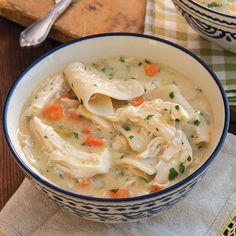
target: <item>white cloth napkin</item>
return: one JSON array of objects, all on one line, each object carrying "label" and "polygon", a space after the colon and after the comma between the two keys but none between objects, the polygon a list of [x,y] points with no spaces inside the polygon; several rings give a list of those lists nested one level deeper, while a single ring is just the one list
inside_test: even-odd
[{"label": "white cloth napkin", "polygon": [[61,210],[55,206],[38,191],[31,184],[26,178],[22,184],[0,213],[0,231],[5,235],[10,236],[21,235],[25,236],[32,235],[36,236],[49,235],[51,236],[80,235],[86,236],[99,235],[105,236],[110,235],[114,236],[119,235],[152,236],[150,235],[161,236],[173,236],[177,235],[184,236],[190,236],[217,235],[221,232],[224,225],[236,206],[236,135],[228,134],[226,141],[220,153],[202,181],[185,199],[168,210],[155,217],[135,223],[119,224],[98,223],[90,221],[84,220]]}]

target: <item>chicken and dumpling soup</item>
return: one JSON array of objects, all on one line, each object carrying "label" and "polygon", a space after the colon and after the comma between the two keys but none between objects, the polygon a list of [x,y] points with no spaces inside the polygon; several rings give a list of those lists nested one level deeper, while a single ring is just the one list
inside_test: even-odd
[{"label": "chicken and dumpling soup", "polygon": [[70,191],[89,196],[111,198],[123,198],[143,195],[162,190],[185,178],[206,161],[204,154],[208,148],[211,138],[213,119],[211,109],[206,98],[201,89],[196,86],[181,74],[167,66],[144,59],[120,57],[118,58],[106,59],[89,63],[73,63],[69,65],[61,72],[51,76],[42,82],[29,99],[22,112],[19,133],[19,138],[22,149],[29,162],[43,175],[52,182]]},{"label": "chicken and dumpling soup", "polygon": [[227,14],[231,15],[235,15],[236,17],[236,0],[194,0],[197,2],[205,6],[206,6],[211,9]]}]

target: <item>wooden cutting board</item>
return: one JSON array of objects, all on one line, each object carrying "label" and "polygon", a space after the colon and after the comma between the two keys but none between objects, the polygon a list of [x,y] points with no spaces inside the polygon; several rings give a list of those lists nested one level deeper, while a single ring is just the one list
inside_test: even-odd
[{"label": "wooden cutting board", "polygon": [[[146,2],[146,0],[77,0],[58,20],[55,24],[50,34],[51,37],[61,42],[65,42],[72,39],[92,34],[108,32],[134,32],[143,33]],[[51,9],[54,4],[54,0],[0,0],[0,15],[25,27],[29,25],[46,14]]]}]

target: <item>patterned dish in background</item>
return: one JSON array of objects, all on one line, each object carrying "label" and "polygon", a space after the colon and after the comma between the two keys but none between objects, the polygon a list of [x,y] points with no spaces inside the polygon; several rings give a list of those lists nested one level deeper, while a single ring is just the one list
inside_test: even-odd
[{"label": "patterned dish in background", "polygon": [[[154,37],[136,34],[126,33],[107,34],[95,35],[79,39],[63,45],[51,51],[39,59],[28,68],[16,82],[9,93],[5,106],[4,113],[4,130],[6,139],[16,161],[35,186],[57,205],[83,218],[96,221],[105,222],[118,223],[136,221],[156,215],[172,206],[187,195],[202,178],[205,174],[208,168],[217,155],[223,143],[228,130],[229,120],[229,109],[226,97],[222,86],[217,77],[202,60],[187,50],[175,44],[165,40]],[[141,196],[121,199],[99,198],[76,194],[57,186],[42,175],[30,164],[23,153],[17,137],[20,115],[24,105],[29,96],[41,81],[49,75],[61,70],[66,65],[75,61],[89,61],[118,55],[122,55],[149,58],[155,61],[160,61],[169,65],[180,72],[187,77],[203,91],[208,96],[208,100],[212,108],[215,129],[213,131],[210,150],[206,157],[206,162],[198,169],[188,177],[174,185],[161,191]]]},{"label": "patterned dish in background", "polygon": [[172,0],[177,9],[187,21],[191,27],[197,31],[203,37],[219,45],[225,49],[232,52],[236,53],[236,16],[224,14],[202,5],[192,0]]}]

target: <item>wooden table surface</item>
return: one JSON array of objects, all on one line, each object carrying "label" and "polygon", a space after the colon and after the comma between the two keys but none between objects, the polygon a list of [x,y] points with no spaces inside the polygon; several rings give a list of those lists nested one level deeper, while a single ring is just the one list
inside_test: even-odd
[{"label": "wooden table surface", "polygon": [[[19,35],[23,28],[0,17],[0,79],[1,83],[0,88],[0,102],[1,122],[2,124],[2,113],[5,100],[8,92],[12,84],[31,63],[40,56],[51,49],[59,44],[53,40],[47,39],[41,46],[37,48],[25,49],[21,49],[18,42],[19,40]],[[21,183],[24,177],[24,174],[16,164],[11,155],[4,138],[2,125],[1,124],[0,136],[0,211],[8,200],[16,190]],[[236,134],[236,107],[231,107],[231,115],[230,132]]]}]

